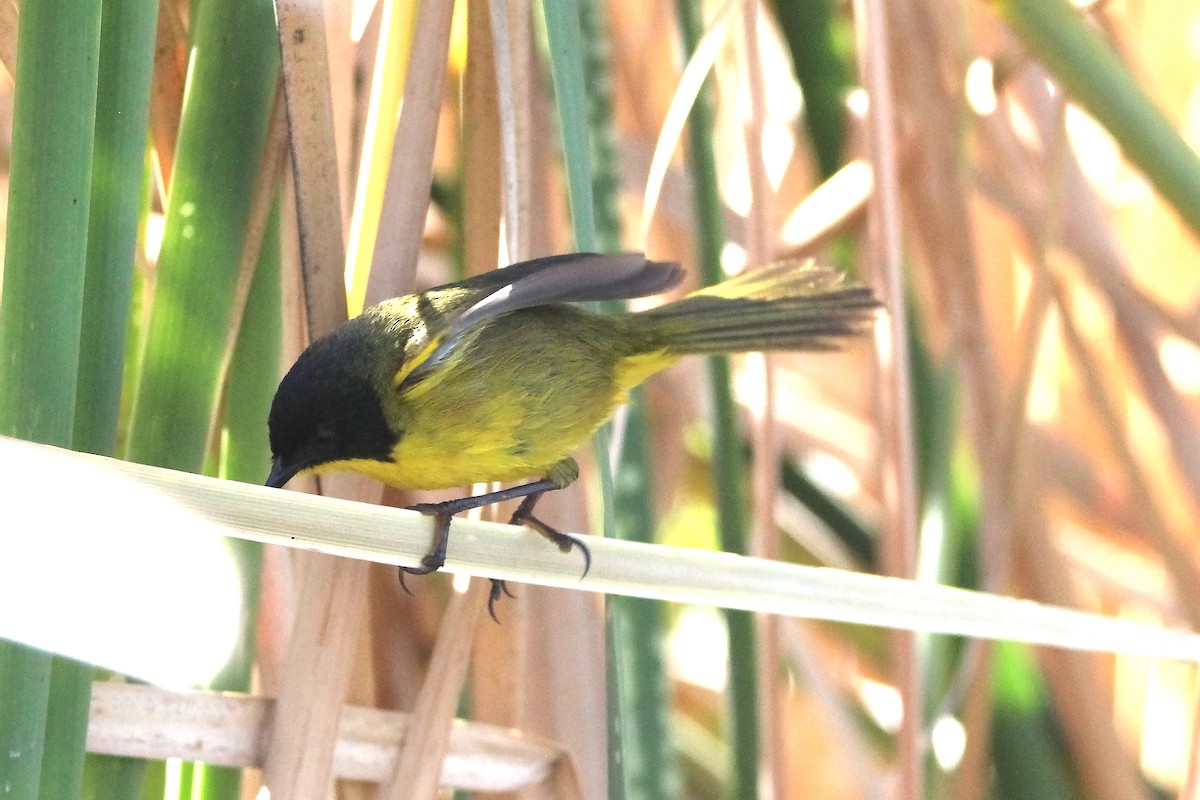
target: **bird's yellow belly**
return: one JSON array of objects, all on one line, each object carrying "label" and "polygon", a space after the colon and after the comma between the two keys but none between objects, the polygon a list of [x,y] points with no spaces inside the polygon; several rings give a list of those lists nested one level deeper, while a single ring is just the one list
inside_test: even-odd
[{"label": "bird's yellow belly", "polygon": [[572,454],[611,414],[626,398],[624,389],[615,382],[611,364],[580,371],[576,363],[573,373],[546,375],[542,364],[512,365],[502,381],[494,373],[474,375],[486,361],[475,359],[433,386],[419,385],[404,398],[409,414],[401,436],[392,453],[394,463],[373,465],[368,474],[395,486],[426,489],[447,488],[485,481],[509,481],[544,477],[552,466]]}]

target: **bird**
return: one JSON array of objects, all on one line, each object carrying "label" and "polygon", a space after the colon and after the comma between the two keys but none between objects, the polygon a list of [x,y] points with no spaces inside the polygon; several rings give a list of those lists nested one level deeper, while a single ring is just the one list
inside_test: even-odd
[{"label": "bird", "polygon": [[[810,261],[782,261],[749,271],[662,305],[638,312],[600,313],[576,304],[647,297],[677,287],[686,274],[680,264],[629,253],[572,253],[535,259],[383,302],[344,323],[306,348],[281,380],[267,417],[272,466],[266,486],[281,488],[297,474],[351,470],[401,489],[445,489],[483,482],[529,481],[497,492],[410,507],[436,518],[433,545],[418,567],[402,567],[399,575],[431,573],[444,565],[452,515],[506,499],[523,498],[510,522],[535,529],[566,553],[578,548],[589,570],[591,554],[580,538],[559,532],[533,515],[534,505],[546,492],[568,487],[580,474],[572,453],[627,401],[629,390],[687,355],[789,350],[832,350],[845,338],[863,331],[880,305],[868,287],[846,281],[839,270]],[[510,594],[503,581],[493,580],[488,612],[501,594]]]}]

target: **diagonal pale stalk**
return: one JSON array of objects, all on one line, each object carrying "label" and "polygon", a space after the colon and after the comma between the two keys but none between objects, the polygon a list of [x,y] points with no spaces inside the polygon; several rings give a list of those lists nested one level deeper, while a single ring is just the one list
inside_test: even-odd
[{"label": "diagonal pale stalk", "polygon": [[[0,386],[0,433],[63,445],[71,442],[77,380],[93,152],[101,10],[95,2],[61,3],[27,0],[20,12],[18,46],[21,74],[14,101],[7,237],[0,311]],[[81,731],[85,727],[90,686],[90,669],[11,642],[0,642],[0,785],[13,797],[34,798],[40,789],[78,794],[84,759]],[[25,603],[13,607],[30,614],[36,607]]]},{"label": "diagonal pale stalk", "polygon": [[643,195],[643,205],[638,240],[644,248],[672,157],[687,121],[689,112],[696,103],[699,95],[707,86],[707,77],[724,45],[738,6],[737,0],[728,0],[715,14],[703,36],[699,38],[691,49],[687,64],[680,78],[657,140]]},{"label": "diagonal pale stalk", "polygon": [[439,635],[430,658],[427,675],[418,697],[410,719],[409,733],[401,743],[394,769],[381,794],[384,800],[394,800],[434,798],[440,784],[450,731],[470,660],[470,653],[491,585],[482,578],[473,578],[465,591],[455,593],[444,615]]},{"label": "diagonal pale stalk", "polygon": [[[759,737],[757,644],[753,617],[745,612],[729,611],[726,616],[729,658],[727,739],[732,753],[731,796],[740,800],[754,800],[758,797]],[[713,487],[717,516],[718,537],[722,551],[746,554],[748,521],[745,481],[728,358],[718,357],[707,359],[713,435]],[[693,104],[688,129],[689,139],[688,162],[693,184],[697,255],[705,285],[717,284],[724,278],[720,255],[724,246],[723,207],[715,161],[713,135],[714,117],[709,94],[702,85]],[[676,0],[676,12],[686,54],[697,51],[703,29],[699,4],[688,0]]]}]

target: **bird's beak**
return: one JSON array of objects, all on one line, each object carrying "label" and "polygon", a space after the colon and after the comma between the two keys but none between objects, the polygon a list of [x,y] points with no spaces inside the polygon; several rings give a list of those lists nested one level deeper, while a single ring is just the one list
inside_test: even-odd
[{"label": "bird's beak", "polygon": [[283,462],[281,458],[277,457],[272,460],[272,468],[269,476],[265,484],[267,487],[280,488],[284,487],[300,470]]}]

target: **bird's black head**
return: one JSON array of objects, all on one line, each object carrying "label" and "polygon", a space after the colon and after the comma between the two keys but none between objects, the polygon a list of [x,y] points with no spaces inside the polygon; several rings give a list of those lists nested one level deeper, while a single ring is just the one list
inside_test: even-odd
[{"label": "bird's black head", "polygon": [[270,443],[273,461],[268,486],[281,487],[299,472],[335,461],[359,459],[390,461],[392,449],[398,438],[390,429],[385,418],[376,383],[384,378],[372,356],[379,351],[369,340],[370,329],[350,323],[313,344],[304,352],[282,380],[274,398],[268,420]]}]

